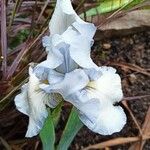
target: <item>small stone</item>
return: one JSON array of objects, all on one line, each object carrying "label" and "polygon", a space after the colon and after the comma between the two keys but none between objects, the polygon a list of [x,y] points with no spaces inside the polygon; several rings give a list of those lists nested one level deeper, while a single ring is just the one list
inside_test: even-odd
[{"label": "small stone", "polygon": [[135,75],[136,74],[131,74],[129,77],[129,79],[131,83],[135,83],[137,78]]},{"label": "small stone", "polygon": [[111,48],[111,44],[109,43],[104,43],[103,46],[104,50],[105,48],[106,50]]}]

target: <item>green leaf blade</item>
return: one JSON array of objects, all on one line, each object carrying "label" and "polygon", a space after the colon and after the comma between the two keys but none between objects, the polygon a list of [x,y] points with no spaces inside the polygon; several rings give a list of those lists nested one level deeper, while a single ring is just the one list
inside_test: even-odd
[{"label": "green leaf blade", "polygon": [[49,114],[46,120],[43,128],[40,133],[40,137],[42,142],[43,148],[43,150],[54,150],[55,136],[55,132],[54,125],[50,110],[49,109]]},{"label": "green leaf blade", "polygon": [[[143,0],[102,0],[104,1],[100,1],[100,2],[99,6],[98,6],[94,8],[92,8],[87,11],[86,12],[86,16],[89,17],[94,16],[99,14],[103,14],[115,11],[115,10],[119,9],[123,8],[121,9],[125,9],[129,8],[128,9],[134,6],[143,2],[145,1]],[[79,15],[82,17],[83,17],[83,14]]]},{"label": "green leaf blade", "polygon": [[61,101],[58,105],[52,112],[52,116],[54,127],[56,127],[59,121],[62,109],[63,103],[63,101]]},{"label": "green leaf blade", "polygon": [[67,150],[74,138],[78,132],[82,127],[83,125],[78,116],[78,114],[77,110],[73,107],[71,111],[70,115],[64,130],[62,136],[58,145],[57,150]]}]

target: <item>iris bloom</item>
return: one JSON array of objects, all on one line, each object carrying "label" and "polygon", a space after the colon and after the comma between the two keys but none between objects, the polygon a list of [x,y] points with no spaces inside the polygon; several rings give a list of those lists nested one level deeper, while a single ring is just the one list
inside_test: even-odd
[{"label": "iris bloom", "polygon": [[[28,130],[26,136],[29,137],[36,135],[39,132],[43,125],[44,121],[47,116],[46,105],[50,107],[54,107],[59,103],[58,98],[61,94],[65,101],[72,103],[79,111],[79,117],[84,124],[90,129],[95,132],[100,134],[107,135],[111,134],[115,132],[119,132],[123,127],[126,122],[126,116],[123,110],[120,106],[114,106],[114,104],[119,102],[122,98],[121,80],[115,69],[108,67],[99,67],[94,63],[90,57],[90,53],[93,42],[93,37],[97,28],[93,24],[85,22],[79,18],[73,9],[72,5],[70,0],[57,0],[56,7],[53,15],[49,25],[50,35],[43,38],[43,45],[46,49],[47,55],[47,59],[39,64],[35,67],[29,69],[29,82],[23,86],[21,94],[17,95],[15,99],[15,103],[19,111],[20,111],[29,116],[29,123]],[[47,82],[45,85],[45,80]]]}]

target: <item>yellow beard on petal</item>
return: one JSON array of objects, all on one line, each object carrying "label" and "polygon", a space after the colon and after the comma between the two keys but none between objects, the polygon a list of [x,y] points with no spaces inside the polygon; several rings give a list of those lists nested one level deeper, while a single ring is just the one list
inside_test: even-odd
[{"label": "yellow beard on petal", "polygon": [[98,89],[96,88],[97,86],[97,85],[95,81],[90,81],[87,86],[88,87],[93,88],[94,89]]},{"label": "yellow beard on petal", "polygon": [[47,84],[49,84],[48,80],[43,80],[42,83]]}]

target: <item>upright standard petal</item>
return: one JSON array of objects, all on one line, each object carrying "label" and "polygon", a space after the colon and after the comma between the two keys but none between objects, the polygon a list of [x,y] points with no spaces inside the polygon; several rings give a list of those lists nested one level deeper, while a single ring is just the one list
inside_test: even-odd
[{"label": "upright standard petal", "polygon": [[54,69],[63,63],[64,59],[63,60],[63,55],[61,54],[59,50],[60,48],[64,48],[64,50],[67,46],[59,35],[56,34],[52,36],[45,36],[42,41],[43,43],[43,45],[46,49],[47,54],[48,52],[47,59],[39,64],[38,65],[39,67],[43,67],[51,69]]},{"label": "upright standard petal", "polygon": [[51,38],[47,36],[48,37],[44,37],[43,42],[43,46],[45,46],[48,53],[47,59],[39,64],[37,65],[40,67],[42,67],[52,69],[56,69],[58,72],[63,73],[69,72],[74,70],[74,69],[78,68],[78,64],[70,57],[70,53],[69,48],[70,50],[70,44],[65,42],[61,35],[56,34],[51,37]]},{"label": "upright standard petal", "polygon": [[56,34],[51,37],[45,37],[43,40],[43,46],[45,46],[48,53],[47,60],[44,61],[37,66],[46,67],[52,69],[56,69],[58,72],[63,73],[67,73],[73,71],[73,70],[78,68],[79,66],[83,68],[93,68],[98,69],[97,65],[93,62],[90,56],[91,48],[91,43],[93,40],[93,34],[89,35],[87,34],[91,32],[90,31],[95,33],[95,29],[94,31],[91,31],[92,29],[84,28],[84,26],[79,24],[80,23],[75,22],[61,35]]},{"label": "upright standard petal", "polygon": [[96,31],[96,27],[91,23],[85,22],[81,19],[79,17],[74,10],[71,4],[71,0],[57,0],[55,10],[49,25],[51,35],[43,38],[43,46],[46,47],[46,51],[48,52],[47,60],[44,61],[39,64],[39,66],[46,67],[53,69],[57,68],[58,72],[64,73],[73,71],[73,70],[78,68],[78,66],[85,68],[95,68],[97,67],[93,62],[90,56],[91,47],[93,43],[93,37]]},{"label": "upright standard petal", "polygon": [[[79,24],[81,23],[76,22],[66,30],[62,35],[63,38],[66,43],[70,45],[69,49],[70,55],[70,56],[80,67],[85,68],[98,68],[97,66],[92,60],[90,56],[92,43],[93,43],[93,36],[96,30],[92,30],[92,33],[90,26],[86,28],[83,28],[87,26],[85,25],[86,26]],[[91,32],[91,35],[89,35],[87,34]]]},{"label": "upright standard petal", "polygon": [[82,20],[81,20],[74,10],[71,3],[71,0],[57,0],[56,6],[51,20],[49,24],[50,33],[53,34],[62,34],[73,22],[77,21],[81,23],[86,23]]}]

